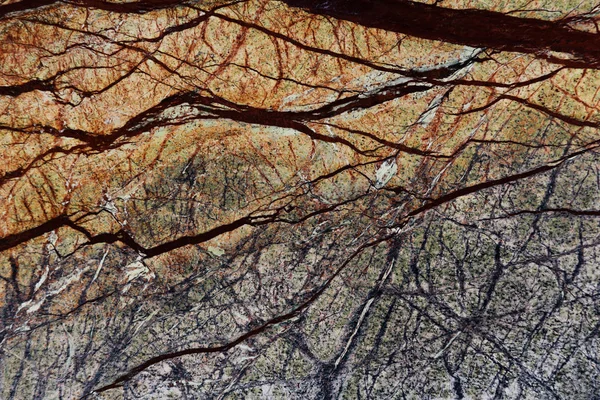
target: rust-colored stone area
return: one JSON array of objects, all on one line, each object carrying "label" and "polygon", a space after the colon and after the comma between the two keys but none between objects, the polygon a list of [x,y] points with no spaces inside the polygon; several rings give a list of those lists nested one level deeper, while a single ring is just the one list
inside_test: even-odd
[{"label": "rust-colored stone area", "polygon": [[118,1],[98,0],[23,0],[0,2],[0,399],[593,399],[600,394],[600,5],[593,1],[359,0]]}]

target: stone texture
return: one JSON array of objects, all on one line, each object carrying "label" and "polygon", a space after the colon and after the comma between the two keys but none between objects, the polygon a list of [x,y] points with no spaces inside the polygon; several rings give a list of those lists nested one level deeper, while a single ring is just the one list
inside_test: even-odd
[{"label": "stone texture", "polygon": [[66,3],[24,0],[0,4],[0,399],[214,399],[595,398],[600,392],[599,158],[600,36],[597,31],[599,6],[592,1],[421,1],[337,0],[324,2],[251,0],[183,2],[78,0]]}]

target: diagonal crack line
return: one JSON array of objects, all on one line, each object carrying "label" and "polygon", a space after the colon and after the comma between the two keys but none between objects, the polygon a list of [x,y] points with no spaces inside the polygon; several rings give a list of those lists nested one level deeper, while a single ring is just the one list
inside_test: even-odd
[{"label": "diagonal crack line", "polygon": [[65,215],[61,215],[32,228],[15,234],[9,235],[0,239],[0,252],[10,249],[30,240],[43,235],[61,227],[68,225],[73,222]]},{"label": "diagonal crack line", "polygon": [[[77,139],[85,143],[69,149],[58,148],[39,155],[26,167],[20,167],[0,177],[0,186],[12,179],[19,178],[33,168],[48,155],[55,152],[69,153],[71,150],[101,152],[114,148],[117,141],[122,138],[132,138],[168,122],[160,118],[163,112],[170,108],[187,104],[195,106],[197,109],[211,114],[211,116],[199,116],[195,118],[224,118],[240,122],[268,126],[290,128],[307,135],[313,139],[330,143],[340,143],[363,155],[369,155],[367,151],[362,150],[347,139],[320,134],[301,122],[323,119],[360,109],[368,108],[410,94],[430,90],[431,85],[418,85],[402,84],[382,88],[367,95],[357,95],[335,101],[311,111],[294,112],[290,111],[273,111],[237,104],[214,95],[208,96],[201,95],[193,91],[176,94],[165,99],[129,120],[125,125],[105,135],[97,135],[78,129],[58,129],[48,126],[39,127],[40,132],[59,137],[67,137]],[[0,126],[3,129],[26,133],[27,129],[18,129],[5,126]],[[418,151],[402,147],[403,150],[414,152]]]},{"label": "diagonal crack line", "polygon": [[[200,234],[191,236],[184,236],[174,240],[153,247],[147,248],[136,242],[132,236],[126,231],[122,229],[113,233],[104,233],[93,235],[85,228],[79,225],[67,215],[60,215],[32,228],[19,233],[13,234],[0,239],[0,251],[4,251],[14,247],[62,227],[69,227],[84,234],[90,240],[80,246],[87,246],[100,243],[111,243],[120,242],[150,258],[181,247],[192,244],[198,244],[209,240],[225,233],[233,231],[245,225],[258,226],[273,222],[281,210],[279,209],[272,214],[263,216],[251,215],[241,218],[230,223],[221,225]],[[78,218],[78,221],[93,214],[91,213]]]},{"label": "diagonal crack line", "polygon": [[[225,118],[241,122],[270,126],[290,128],[305,134],[316,140],[346,145],[353,150],[365,155],[366,152],[359,149],[346,139],[319,134],[301,122],[313,122],[356,110],[367,108],[414,93],[430,90],[433,86],[427,83],[407,82],[380,88],[369,93],[360,94],[337,100],[313,110],[300,112],[267,110],[234,103],[211,93],[209,97],[193,92],[184,92],[168,97],[131,119],[123,126],[105,135],[97,135],[78,129],[66,129],[58,130],[49,126],[39,127],[40,132],[59,137],[67,137],[77,139],[87,144],[89,151],[101,152],[115,147],[115,143],[121,138],[131,138],[168,122],[160,118],[163,112],[170,108],[188,104],[212,115],[195,118]],[[557,113],[514,96],[501,95],[489,104],[479,108],[466,111],[460,114],[480,111],[503,99],[515,101],[568,123],[580,126],[598,127],[595,122],[583,121]],[[366,132],[342,128],[352,133],[370,137],[389,147],[396,148],[402,151],[422,155],[434,155],[427,152],[381,140]],[[0,177],[0,186],[7,181],[21,176],[36,165],[45,156],[38,156],[29,167],[19,168]],[[26,133],[28,129],[19,129],[1,125],[2,129]],[[469,85],[469,81],[463,82],[440,83],[447,85],[451,84]],[[72,149],[85,152],[85,146],[80,145]],[[65,153],[71,149],[55,150]]]},{"label": "diagonal crack line", "polygon": [[[533,54],[554,63],[580,68],[600,68],[600,35],[571,28],[563,21],[548,21],[539,19],[514,17],[500,12],[472,9],[455,9],[406,0],[387,1],[383,0],[332,0],[325,2],[316,2],[304,0],[281,0],[290,6],[302,8],[310,13],[327,16],[356,23],[367,27],[376,28],[431,40],[436,40],[474,47]],[[556,53],[568,54],[570,58],[559,58]]]},{"label": "diagonal crack line", "polygon": [[225,352],[247,340],[262,333],[271,327],[292,320],[297,317],[305,310],[309,308],[325,291],[330,285],[350,263],[354,259],[366,249],[376,245],[392,238],[394,235],[386,235],[375,239],[360,246],[350,255],[340,265],[337,269],[310,298],[298,306],[288,313],[273,318],[264,323],[260,326],[238,337],[234,340],[226,344],[215,346],[191,348],[164,354],[151,358],[140,364],[119,377],[109,384],[101,387],[82,397],[83,399],[95,393],[101,393],[119,387],[140,373],[154,365],[167,360],[181,357],[186,355]]},{"label": "diagonal crack line", "polygon": [[600,147],[600,141],[596,141],[593,145],[581,150],[566,155],[554,161],[533,169],[505,177],[487,181],[453,191],[437,198],[408,213],[404,218],[409,218],[438,207],[455,199],[475,193],[485,189],[506,184],[511,183],[556,169],[567,161],[571,159],[592,151]]},{"label": "diagonal crack line", "polygon": [[83,234],[88,238],[88,242],[81,244],[75,251],[82,247],[102,243],[110,244],[118,242],[123,244],[143,255],[147,258],[151,258],[185,246],[203,243],[216,237],[236,230],[244,226],[260,226],[274,223],[297,224],[321,214],[333,211],[366,195],[361,195],[319,210],[312,212],[293,220],[279,217],[285,206],[272,210],[270,214],[256,215],[257,211],[229,223],[220,225],[209,230],[195,235],[184,236],[152,247],[145,247],[140,244],[125,230],[121,229],[114,233],[107,232],[94,235],[77,223],[88,216],[95,215],[104,210],[93,213],[88,213],[79,217],[74,221],[67,215],[60,215],[32,228],[0,239],[0,252],[14,247],[62,227],[69,227]]},{"label": "diagonal crack line", "polygon": [[577,118],[562,114],[547,107],[532,102],[514,95],[503,94],[498,96],[489,102],[481,106],[457,113],[453,113],[450,115],[465,115],[484,111],[503,100],[513,101],[526,107],[540,112],[548,116],[578,127],[600,128],[600,123],[592,121],[577,119]]},{"label": "diagonal crack line", "polygon": [[[302,310],[308,307],[311,304],[307,302],[288,313],[271,319],[260,326],[238,337],[234,340],[226,344],[215,346],[202,347],[192,348],[164,354],[151,358],[133,368],[128,372],[122,375],[109,384],[94,390],[91,394],[104,392],[118,387],[138,374],[156,364],[168,360],[181,357],[187,355],[225,352],[247,340],[262,333],[270,328],[288,321],[292,320],[300,314]],[[90,395],[85,395],[82,399],[87,397]]]},{"label": "diagonal crack line", "polygon": [[62,3],[80,7],[86,7],[119,13],[128,13],[141,14],[156,10],[181,6],[188,4],[189,2],[185,0],[143,0],[131,2],[117,2],[98,0],[23,0],[0,6],[0,19],[8,18],[14,15],[33,11],[45,7]]},{"label": "diagonal crack line", "polygon": [[575,216],[581,216],[600,217],[600,210],[583,210],[567,208],[560,207],[558,208],[545,208],[537,210],[520,210],[512,212],[506,212],[506,214],[501,216],[490,218],[484,218],[480,219],[481,221],[502,219],[516,216],[529,214],[529,215],[552,214],[567,214]]},{"label": "diagonal crack line", "polygon": [[147,248],[137,243],[131,235],[122,229],[115,233],[104,233],[94,236],[91,235],[84,229],[69,221],[68,225],[77,230],[85,234],[90,240],[82,246],[86,246],[101,243],[110,243],[121,242],[139,253],[144,255],[144,258],[151,258],[185,246],[203,243],[226,233],[232,232],[244,226],[252,226],[256,227],[273,223],[278,223],[297,224],[321,214],[333,211],[345,205],[354,202],[363,195],[357,198],[353,198],[313,212],[309,213],[302,217],[292,220],[281,218],[279,216],[285,207],[281,207],[273,210],[271,214],[263,215],[249,215],[236,220],[227,224],[220,225],[212,229],[196,235],[184,236],[178,238],[152,247]]},{"label": "diagonal crack line", "polygon": [[219,13],[215,13],[214,17],[219,18],[225,21],[239,25],[245,28],[253,29],[272,37],[288,43],[302,50],[344,60],[353,63],[366,66],[374,70],[402,75],[407,77],[429,79],[441,79],[449,77],[467,64],[476,62],[478,60],[472,59],[467,60],[455,64],[435,67],[426,71],[415,69],[406,69],[388,64],[378,64],[362,58],[343,53],[336,52],[332,50],[312,46],[304,43],[289,36],[269,29],[264,26],[241,20]]},{"label": "diagonal crack line", "polygon": [[[147,248],[137,243],[129,233],[122,229],[113,233],[104,233],[93,235],[86,229],[77,224],[84,219],[106,211],[105,209],[86,213],[73,220],[73,215],[61,214],[35,227],[0,238],[0,252],[13,248],[21,244],[63,227],[69,227],[85,235],[90,240],[79,247],[102,243],[112,243],[119,242],[124,244],[149,258],[189,245],[202,243],[225,233],[231,232],[243,226],[259,226],[273,223],[298,224],[315,216],[332,211],[358,200],[367,195],[364,194],[309,213],[295,219],[288,219],[280,217],[281,212],[285,210],[285,206],[270,210],[272,214],[256,215],[262,210],[257,210],[246,216],[227,224],[221,225],[202,233],[195,235],[185,236],[153,247]],[[348,165],[304,183],[310,185],[325,179],[328,179],[344,171],[357,168],[359,166],[372,164],[381,161],[377,160],[371,162]]]},{"label": "diagonal crack line", "polygon": [[184,236],[169,242],[164,243],[147,249],[141,249],[141,252],[145,254],[148,258],[162,254],[184,246],[202,243],[221,235],[235,230],[244,226],[258,226],[276,222],[276,218],[283,209],[278,209],[272,215],[258,216],[254,216],[250,215],[234,221],[228,224],[224,224],[197,235],[189,236]]}]

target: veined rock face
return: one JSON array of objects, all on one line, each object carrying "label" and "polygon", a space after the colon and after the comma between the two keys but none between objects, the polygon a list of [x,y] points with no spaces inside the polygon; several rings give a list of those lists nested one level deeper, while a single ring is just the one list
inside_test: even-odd
[{"label": "veined rock face", "polygon": [[238,399],[595,398],[600,392],[600,130],[600,5],[593,1],[404,1],[363,0],[303,1],[208,1],[8,0],[0,9],[0,399]]}]

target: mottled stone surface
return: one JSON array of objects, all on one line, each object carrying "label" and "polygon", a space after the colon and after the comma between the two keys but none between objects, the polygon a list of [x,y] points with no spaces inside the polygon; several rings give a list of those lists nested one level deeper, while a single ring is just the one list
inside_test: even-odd
[{"label": "mottled stone surface", "polygon": [[593,1],[474,1],[292,0],[190,1],[20,0],[0,4],[0,399],[590,399],[600,397],[600,34],[598,28],[600,5]]}]

